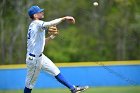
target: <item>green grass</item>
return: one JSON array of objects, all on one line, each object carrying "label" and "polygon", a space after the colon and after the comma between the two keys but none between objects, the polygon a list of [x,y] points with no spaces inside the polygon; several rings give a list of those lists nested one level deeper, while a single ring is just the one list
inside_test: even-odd
[{"label": "green grass", "polygon": [[[140,93],[140,86],[135,86],[137,87],[100,87],[90,88],[86,91],[83,93]],[[70,93],[68,89],[35,89],[31,92],[34,93]],[[0,90],[0,93],[23,93],[23,91],[21,90],[7,90],[3,91],[5,90]]]}]

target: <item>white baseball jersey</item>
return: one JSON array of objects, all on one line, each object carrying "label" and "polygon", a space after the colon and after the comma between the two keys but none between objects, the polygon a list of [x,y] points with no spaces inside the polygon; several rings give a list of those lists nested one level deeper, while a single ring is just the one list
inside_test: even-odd
[{"label": "white baseball jersey", "polygon": [[32,21],[32,22],[29,26],[27,37],[28,41],[27,39],[27,54],[31,53],[35,55],[39,55],[43,52],[45,43],[45,29],[42,27],[43,21],[39,20],[36,20]]},{"label": "white baseball jersey", "polygon": [[[38,76],[40,72],[40,70],[44,70],[44,71],[49,73],[53,75],[54,76],[58,75],[60,72],[60,71],[56,65],[46,56],[43,54],[42,53],[43,53],[45,42],[45,28],[51,26],[59,24],[63,19],[61,18],[48,22],[45,22],[40,20],[36,20],[32,21],[30,25],[29,26],[27,37],[27,54],[26,58],[27,70],[27,74],[25,84],[26,82],[26,87],[30,89],[32,89],[34,86]],[[28,54],[32,54],[36,56],[34,57]],[[38,56],[41,54],[43,55],[42,56]]]},{"label": "white baseball jersey", "polygon": [[43,52],[45,43],[45,28],[51,26],[56,25],[62,21],[62,18],[58,18],[60,19],[56,19],[54,20],[49,22],[45,22],[40,20],[36,20],[32,21],[30,25],[29,26],[27,37],[28,41],[27,39],[27,54],[31,53],[37,55],[39,55]]}]

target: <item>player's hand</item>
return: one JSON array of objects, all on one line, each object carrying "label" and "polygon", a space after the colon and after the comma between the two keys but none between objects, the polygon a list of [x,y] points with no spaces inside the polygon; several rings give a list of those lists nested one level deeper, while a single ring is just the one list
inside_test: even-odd
[{"label": "player's hand", "polygon": [[54,35],[55,36],[59,34],[59,32],[56,26],[52,26],[48,28],[48,32],[49,36]]},{"label": "player's hand", "polygon": [[64,19],[71,23],[75,24],[75,19],[71,16],[65,16]]}]

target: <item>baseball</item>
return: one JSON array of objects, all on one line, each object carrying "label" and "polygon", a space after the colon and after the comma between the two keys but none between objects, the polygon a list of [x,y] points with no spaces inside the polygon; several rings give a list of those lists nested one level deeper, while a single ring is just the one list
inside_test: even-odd
[{"label": "baseball", "polygon": [[94,7],[95,6],[98,6],[98,2],[93,2]]}]

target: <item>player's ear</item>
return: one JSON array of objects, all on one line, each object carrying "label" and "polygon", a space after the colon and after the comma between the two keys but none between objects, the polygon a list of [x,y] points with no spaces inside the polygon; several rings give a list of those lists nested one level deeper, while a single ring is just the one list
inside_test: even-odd
[{"label": "player's ear", "polygon": [[34,14],[33,17],[36,18],[37,18],[37,14]]}]

